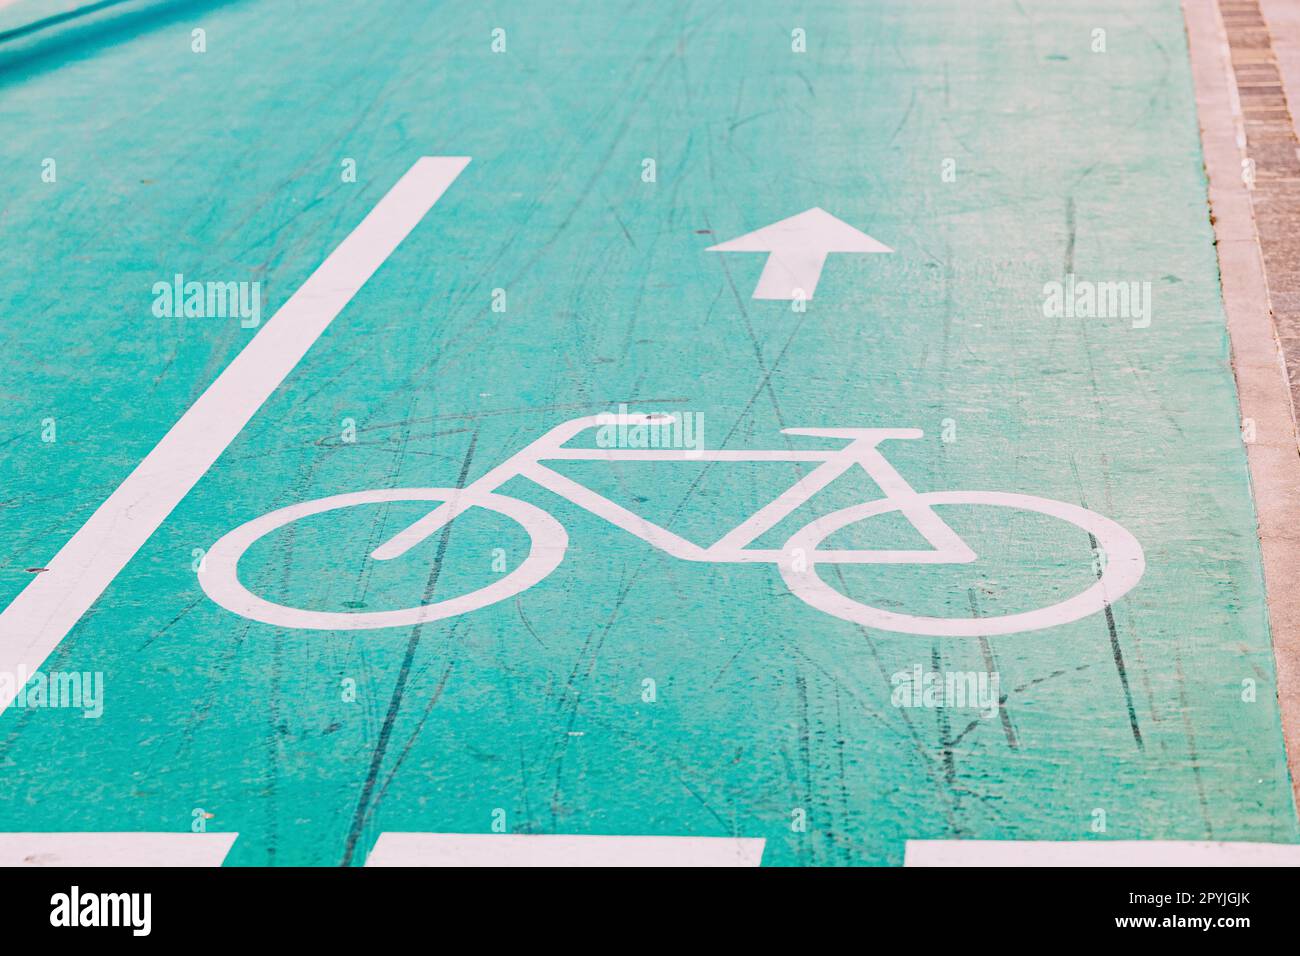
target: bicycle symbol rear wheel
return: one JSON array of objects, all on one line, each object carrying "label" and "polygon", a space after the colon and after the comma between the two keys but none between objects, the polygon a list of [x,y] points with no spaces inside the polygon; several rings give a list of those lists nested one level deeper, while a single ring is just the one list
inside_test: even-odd
[{"label": "bicycle symbol rear wheel", "polygon": [[785,552],[805,554],[808,568],[797,572],[789,561],[780,562],[780,573],[792,592],[813,607],[836,617],[881,630],[910,634],[963,637],[1003,635],[1038,630],[1079,620],[1114,603],[1137,584],[1145,569],[1144,553],[1138,541],[1117,522],[1084,508],[1054,500],[1013,493],[970,491],[951,491],[918,494],[926,505],[987,505],[1035,512],[1071,523],[1091,535],[1105,556],[1104,570],[1094,584],[1073,597],[1047,608],[989,618],[940,618],[905,614],[865,605],[832,588],[817,572],[818,559],[818,546],[833,533],[855,522],[899,509],[898,502],[883,499],[845,508],[813,521],[791,537]]},{"label": "bicycle symbol rear wheel", "polygon": [[[372,629],[425,623],[473,611],[516,595],[545,578],[561,562],[568,543],[567,532],[553,516],[532,504],[503,495],[448,488],[403,488],[347,493],[300,503],[267,513],[228,532],[207,552],[204,570],[198,575],[203,589],[213,601],[236,614],[275,626],[320,630]],[[305,517],[354,506],[397,501],[445,501],[453,499],[505,515],[519,523],[530,534],[530,552],[518,567],[486,587],[446,600],[395,610],[368,612],[337,612],[302,609],[271,602],[250,592],[238,579],[238,562],[249,547],[267,534]]]}]

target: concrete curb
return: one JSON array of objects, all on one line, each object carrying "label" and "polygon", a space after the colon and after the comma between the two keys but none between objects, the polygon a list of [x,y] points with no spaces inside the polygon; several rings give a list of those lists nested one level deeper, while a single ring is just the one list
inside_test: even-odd
[{"label": "concrete curb", "polygon": [[[1300,464],[1294,411],[1284,358],[1275,326],[1255,204],[1243,174],[1249,141],[1228,38],[1218,0],[1183,0],[1220,269],[1222,290],[1245,435],[1254,434],[1245,444],[1257,513],[1278,682],[1278,694],[1293,793],[1300,778],[1300,587]],[[1299,200],[1293,214],[1300,221]],[[1234,15],[1239,15],[1240,3],[1234,3]]]}]

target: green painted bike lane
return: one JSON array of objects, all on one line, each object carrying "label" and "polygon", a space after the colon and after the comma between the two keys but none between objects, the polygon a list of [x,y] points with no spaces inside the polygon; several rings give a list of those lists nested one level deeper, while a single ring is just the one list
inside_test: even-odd
[{"label": "green painted bike lane", "polygon": [[[239,832],[229,864],[360,864],[380,832],[529,833],[764,837],[766,864],[899,863],[908,838],[1297,840],[1279,723],[1254,517],[1240,437],[1178,4],[813,4],[796,15],[777,3],[540,10],[531,5],[183,4],[135,27],[11,51],[1,77],[5,200],[0,295],[4,435],[0,435],[0,601],[10,602],[252,338],[236,318],[156,318],[151,287],[172,277],[260,282],[267,320],[421,155],[472,156],[468,166],[47,661],[44,669],[104,672],[104,714],[13,706],[0,717],[0,829],[186,832],[200,807],[210,830]],[[192,562],[229,530],[278,508],[347,491],[468,484],[558,424],[625,404],[634,410],[700,413],[709,449],[831,449],[837,441],[781,434],[784,427],[924,428],[925,438],[880,446],[915,489],[1015,492],[1087,507],[1127,528],[1146,552],[1146,574],[1111,610],[1044,630],[978,639],[891,633],[830,617],[793,597],[772,565],[683,562],[520,477],[500,490],[549,511],[569,532],[569,552],[548,578],[500,604],[416,627],[328,632],[256,624],[206,598]],[[396,562],[364,556],[428,508],[404,502],[309,518],[249,549],[240,577],[269,600],[322,611],[371,612],[468,593],[523,562],[528,537],[500,516],[472,512]],[[1097,555],[1078,527],[1038,516],[956,505],[939,510],[981,558],[970,566],[845,566],[836,585],[863,604],[943,617],[993,616],[1051,606],[1095,583]],[[808,471],[793,464],[575,463],[556,468],[687,539],[708,545]],[[830,255],[808,308],[752,298],[764,257],[707,248],[817,206],[892,248],[891,255]],[[1150,281],[1150,319],[1044,317],[1045,283]],[[897,706],[896,674],[995,672],[1003,707]],[[855,472],[834,483],[761,543],[774,548],[809,518],[880,496]],[[842,547],[918,547],[916,532],[893,514],[841,532]],[[207,52],[191,52],[192,28],[206,29]]]}]

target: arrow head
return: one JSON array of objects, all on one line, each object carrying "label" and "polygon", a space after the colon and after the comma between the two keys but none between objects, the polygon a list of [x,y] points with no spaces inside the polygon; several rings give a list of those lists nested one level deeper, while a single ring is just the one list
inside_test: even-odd
[{"label": "arrow head", "polygon": [[732,240],[711,247],[706,251],[731,252],[765,252],[769,255],[753,297],[757,299],[804,300],[812,297],[829,253],[889,253],[893,250],[817,206],[804,212]]},{"label": "arrow head", "polygon": [[798,251],[811,254],[836,252],[855,253],[888,253],[894,251],[873,238],[818,207],[808,210],[729,241],[712,246],[706,251],[751,252]]}]

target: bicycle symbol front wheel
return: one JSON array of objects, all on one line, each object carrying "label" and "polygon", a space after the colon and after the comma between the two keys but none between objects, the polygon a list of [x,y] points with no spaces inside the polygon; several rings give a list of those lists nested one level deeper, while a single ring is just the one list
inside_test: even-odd
[{"label": "bicycle symbol front wheel", "polygon": [[898,510],[898,502],[884,499],[845,508],[813,521],[790,538],[785,552],[806,555],[807,570],[796,570],[790,562],[780,562],[781,575],[793,593],[808,604],[828,614],[869,627],[898,633],[961,637],[993,636],[1032,631],[1069,623],[1106,609],[1136,585],[1145,570],[1145,557],[1138,541],[1117,522],[1084,508],[1054,500],[1013,493],[970,491],[921,493],[917,497],[927,505],[985,505],[1029,511],[1057,518],[1075,525],[1091,536],[1105,556],[1105,566],[1097,581],[1082,592],[1058,604],[1036,610],[988,618],[940,618],[905,614],[865,605],[832,588],[817,572],[818,558],[817,548],[829,535],[857,521]]},{"label": "bicycle symbol front wheel", "polygon": [[[210,599],[233,613],[274,626],[320,630],[371,629],[419,624],[463,614],[514,596],[544,579],[561,561],[569,541],[561,523],[542,509],[521,500],[502,495],[448,488],[402,488],[349,493],[303,502],[267,513],[228,532],[206,553],[205,568],[199,575],[201,586]],[[238,578],[238,562],[245,552],[262,537],[295,521],[321,513],[361,505],[400,501],[445,501],[454,500],[505,515],[519,523],[530,534],[530,552],[518,567],[488,586],[454,598],[403,609],[372,612],[332,612],[303,609],[271,602],[249,591]]]}]

